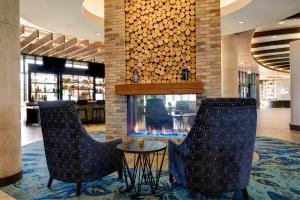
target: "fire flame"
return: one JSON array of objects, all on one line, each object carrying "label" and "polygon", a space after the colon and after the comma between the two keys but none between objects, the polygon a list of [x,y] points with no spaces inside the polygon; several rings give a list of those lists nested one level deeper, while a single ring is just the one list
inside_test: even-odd
[{"label": "fire flame", "polygon": [[152,132],[152,134],[156,134],[157,133],[155,129],[153,129]]},{"label": "fire flame", "polygon": [[166,134],[166,130],[163,126],[162,129],[162,134]]},{"label": "fire flame", "polygon": [[137,123],[134,128],[134,132],[137,133],[139,132],[139,128]]}]

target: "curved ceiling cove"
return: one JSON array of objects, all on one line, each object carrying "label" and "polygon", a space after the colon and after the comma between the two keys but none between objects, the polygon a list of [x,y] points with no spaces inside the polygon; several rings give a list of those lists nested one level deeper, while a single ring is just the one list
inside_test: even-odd
[{"label": "curved ceiling cove", "polygon": [[253,35],[251,42],[251,52],[253,57],[258,63],[267,68],[278,71],[285,72],[290,72],[290,52],[289,48],[290,46],[290,42],[297,40],[300,40],[300,19],[291,19],[289,20],[281,21],[280,23],[276,23],[271,25],[260,28],[257,28]]},{"label": "curved ceiling cove", "polygon": [[[222,35],[226,35],[245,31],[253,29],[273,23],[277,22],[294,14],[298,13],[300,8],[300,4],[299,0],[239,0],[221,9],[222,19],[221,18],[222,31]],[[233,9],[234,5],[243,4],[247,4],[238,9],[233,12],[229,12],[228,9]],[[245,23],[238,23],[243,22]]]},{"label": "curved ceiling cove", "polygon": [[21,17],[31,23],[50,31],[79,38],[91,40],[96,41],[104,41],[104,35],[102,34],[104,31],[104,23],[96,23],[86,18],[82,13],[82,0],[20,0],[20,7]]},{"label": "curved ceiling cove", "polygon": [[82,6],[81,10],[83,15],[90,20],[98,24],[104,24],[104,0],[84,0],[83,4],[82,2]]}]

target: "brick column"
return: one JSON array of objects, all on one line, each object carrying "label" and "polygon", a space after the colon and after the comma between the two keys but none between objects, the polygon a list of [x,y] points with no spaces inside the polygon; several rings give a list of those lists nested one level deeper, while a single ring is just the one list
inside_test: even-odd
[{"label": "brick column", "polygon": [[105,57],[104,55],[105,63],[105,70],[106,92],[106,128],[108,134],[122,134],[127,135],[127,110],[126,97],[122,96],[115,96],[115,84],[120,84],[125,83],[125,72],[126,68],[125,61],[125,21],[124,0],[105,0]]},{"label": "brick column", "polygon": [[196,3],[196,74],[197,80],[201,80],[204,84],[205,94],[203,95],[210,97],[221,97],[221,38],[220,5],[220,0],[197,0]]}]

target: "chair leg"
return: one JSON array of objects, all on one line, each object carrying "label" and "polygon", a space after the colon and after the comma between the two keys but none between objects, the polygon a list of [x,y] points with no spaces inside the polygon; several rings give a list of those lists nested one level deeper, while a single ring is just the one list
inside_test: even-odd
[{"label": "chair leg", "polygon": [[77,183],[76,190],[76,196],[80,196],[81,186],[82,183]]},{"label": "chair leg", "polygon": [[122,171],[123,173],[122,169],[118,169],[118,173],[119,179],[122,179],[123,178],[123,174]]},{"label": "chair leg", "polygon": [[242,189],[243,198],[246,200],[249,200],[249,195],[247,191],[247,188],[243,188],[245,189]]},{"label": "chair leg", "polygon": [[174,183],[174,179],[172,174],[170,172],[169,175],[169,181],[170,183]]},{"label": "chair leg", "polygon": [[53,178],[51,177],[50,176],[47,187],[50,188],[53,181]]}]

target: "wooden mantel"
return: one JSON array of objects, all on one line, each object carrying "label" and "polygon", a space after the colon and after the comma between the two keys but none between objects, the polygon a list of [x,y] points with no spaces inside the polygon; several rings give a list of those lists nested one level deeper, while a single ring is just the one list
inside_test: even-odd
[{"label": "wooden mantel", "polygon": [[119,84],[115,85],[115,94],[118,95],[149,95],[170,94],[198,94],[203,93],[203,83],[199,81],[195,81],[191,82],[171,83],[162,83],[140,84]]}]

